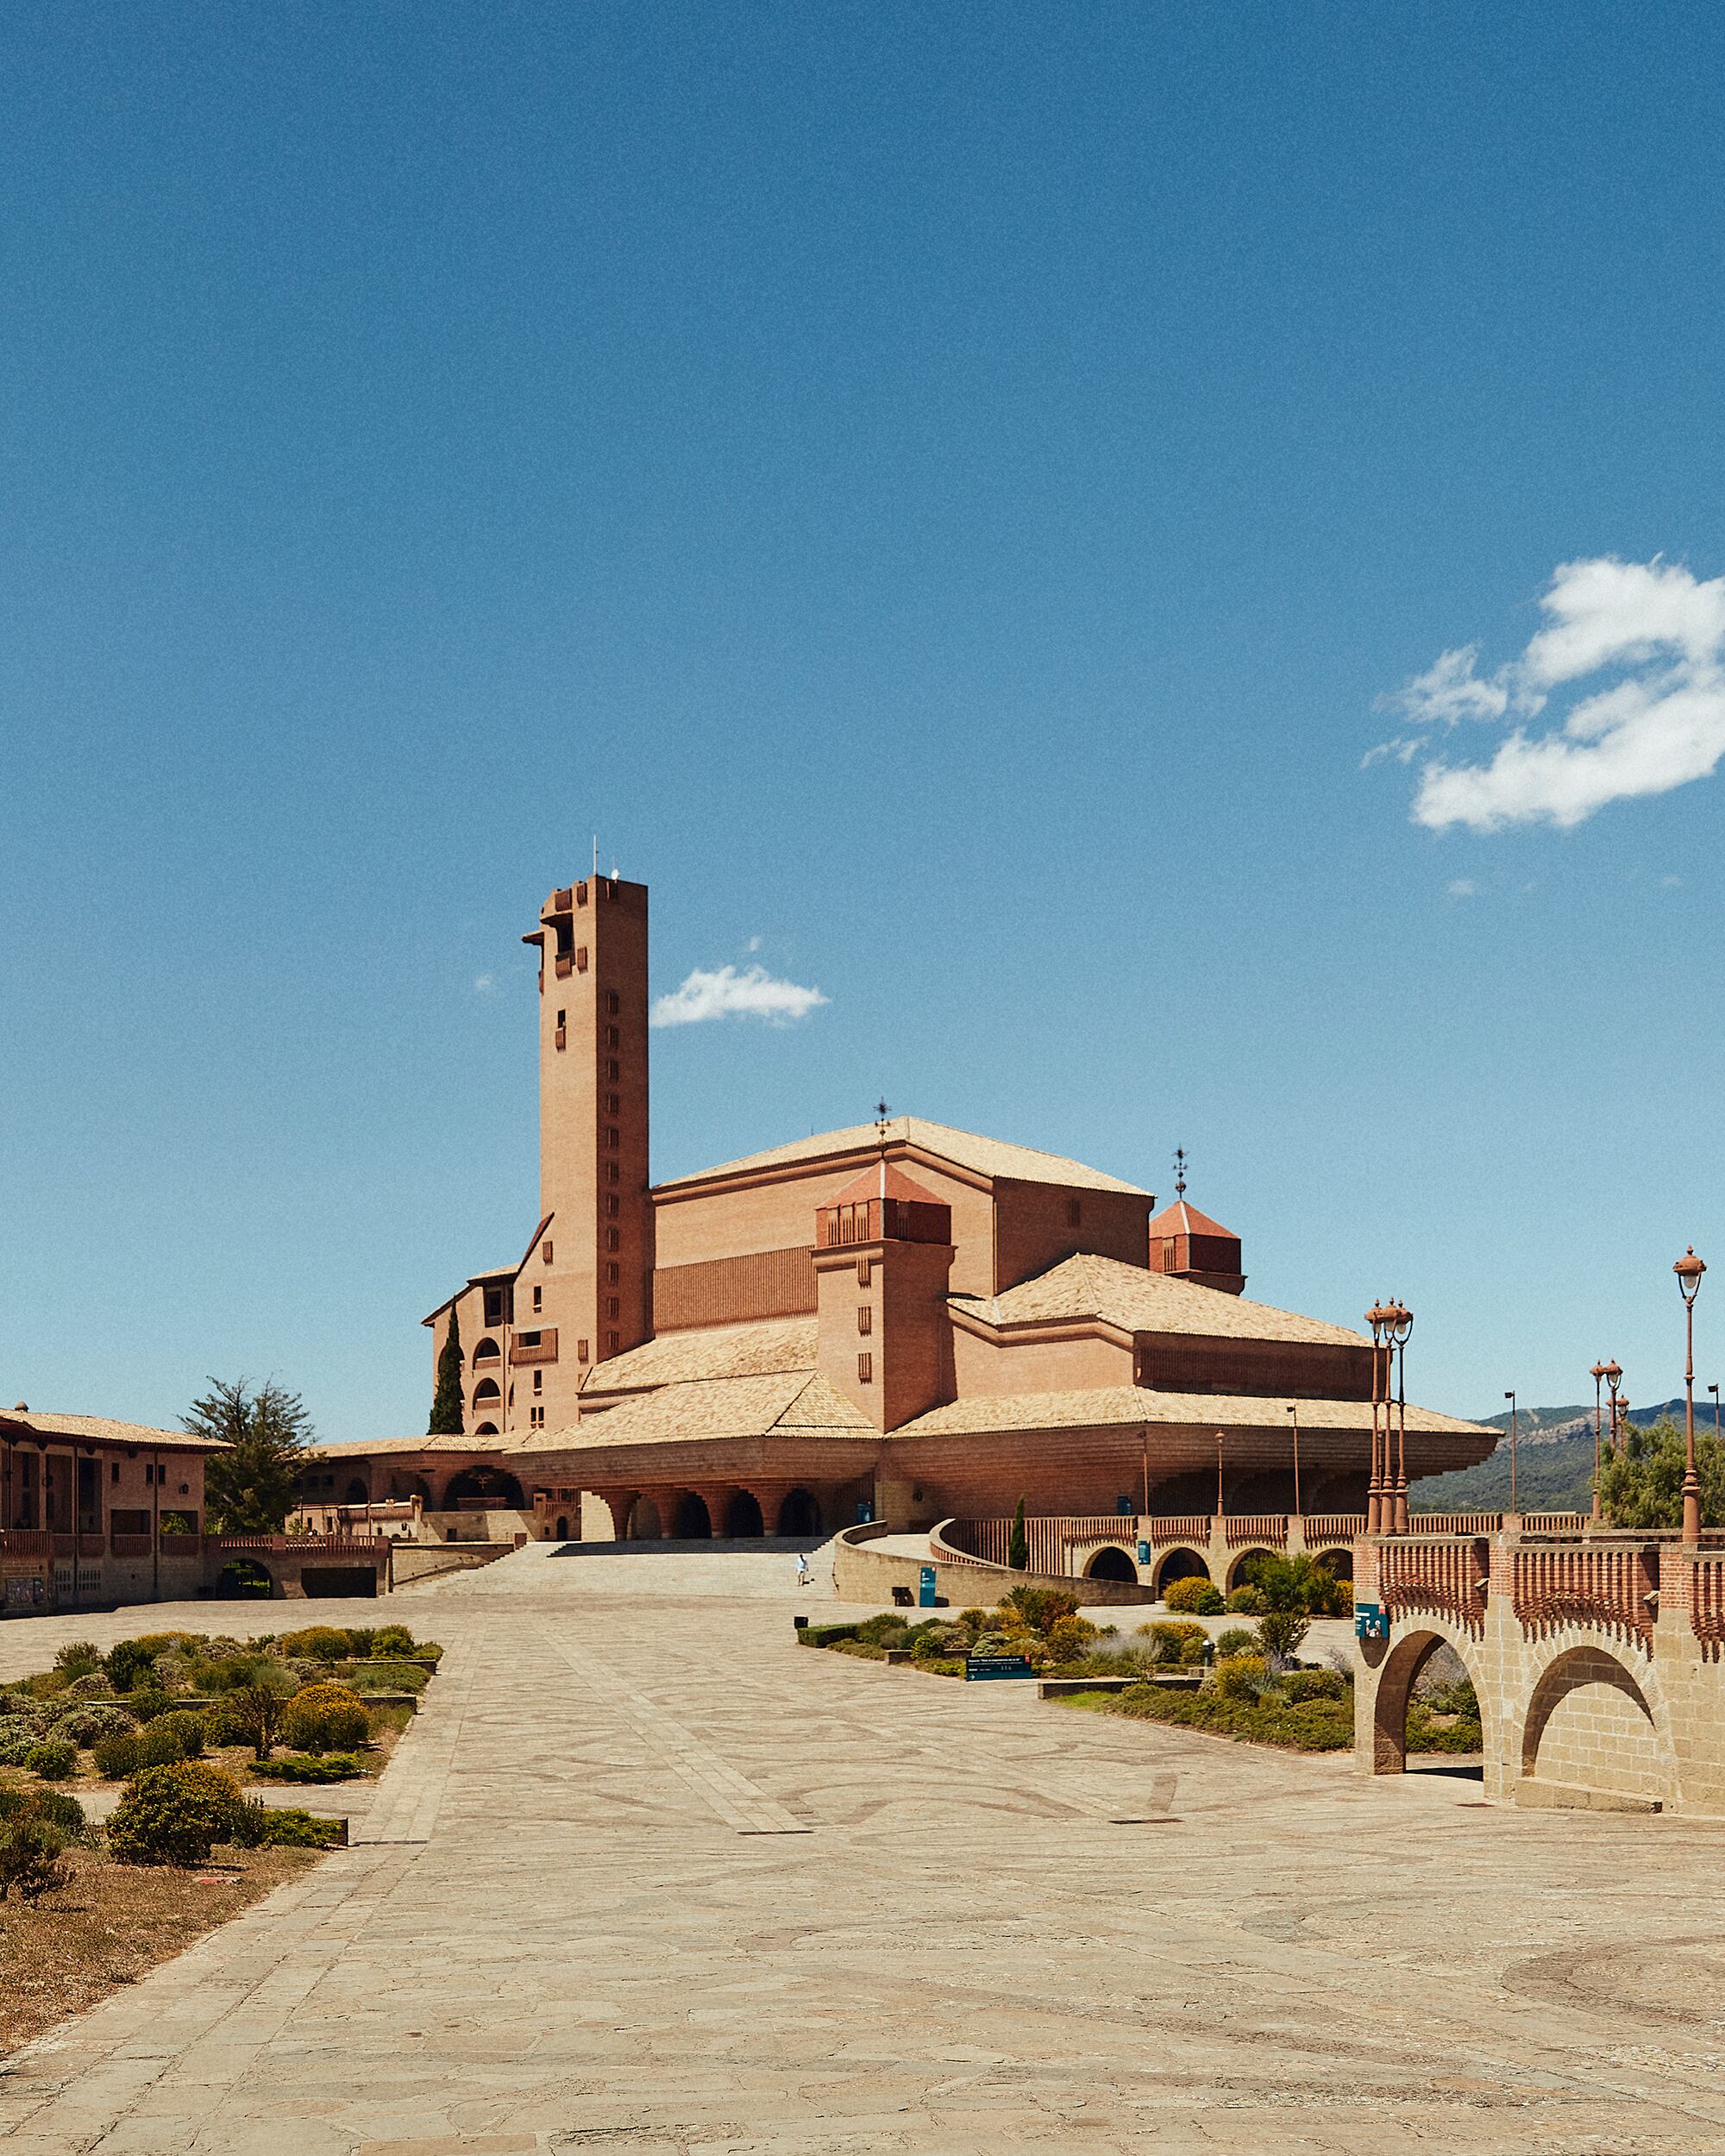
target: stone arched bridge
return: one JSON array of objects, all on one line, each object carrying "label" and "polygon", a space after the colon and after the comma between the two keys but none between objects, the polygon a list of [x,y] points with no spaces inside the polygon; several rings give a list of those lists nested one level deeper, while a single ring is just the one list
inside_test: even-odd
[{"label": "stone arched bridge", "polygon": [[1356,1694],[1357,1760],[1371,1774],[1403,1771],[1408,1701],[1420,1673],[1440,1644],[1455,1651],[1471,1678],[1480,1702],[1485,1796],[1526,1805],[1725,1814],[1725,1535],[1684,1547],[1678,1535],[1620,1534],[1606,1531],[1532,1532],[1511,1519],[1496,1532],[1369,1538],[1357,1545],[1354,1564],[1361,1660]]}]

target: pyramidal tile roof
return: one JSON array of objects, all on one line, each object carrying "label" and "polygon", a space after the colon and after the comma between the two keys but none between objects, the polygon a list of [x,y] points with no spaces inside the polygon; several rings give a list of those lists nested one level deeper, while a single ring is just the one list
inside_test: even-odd
[{"label": "pyramidal tile roof", "polygon": [[957,1314],[971,1313],[996,1326],[1092,1318],[1129,1332],[1369,1347],[1366,1337],[1346,1327],[1293,1313],[1213,1288],[1101,1256],[1080,1253],[994,1298],[952,1295],[948,1303]]},{"label": "pyramidal tile roof", "polygon": [[1148,1233],[1151,1238],[1176,1236],[1183,1234],[1217,1238],[1236,1242],[1240,1240],[1233,1232],[1190,1205],[1181,1196],[1150,1221]]},{"label": "pyramidal tile roof", "polygon": [[[889,1119],[887,1126],[887,1144],[907,1145],[917,1151],[991,1177],[1046,1183],[1059,1187],[1108,1190],[1149,1198],[1138,1187],[1063,1156],[1001,1141],[909,1116]],[[765,1169],[793,1166],[879,1149],[879,1127],[872,1123],[831,1131],[737,1159],[656,1186],[658,1190],[671,1191],[718,1177]]]}]

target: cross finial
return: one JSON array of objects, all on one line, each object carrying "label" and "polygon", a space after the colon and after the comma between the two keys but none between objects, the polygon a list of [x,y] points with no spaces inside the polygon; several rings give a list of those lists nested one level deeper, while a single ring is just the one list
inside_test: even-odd
[{"label": "cross finial", "polygon": [[1176,1196],[1183,1198],[1186,1188],[1185,1171],[1189,1157],[1183,1146],[1176,1146],[1174,1159],[1176,1173]]},{"label": "cross finial", "polygon": [[888,1128],[889,1114],[889,1105],[883,1097],[875,1103],[876,1130],[879,1144],[884,1149],[888,1142]]}]

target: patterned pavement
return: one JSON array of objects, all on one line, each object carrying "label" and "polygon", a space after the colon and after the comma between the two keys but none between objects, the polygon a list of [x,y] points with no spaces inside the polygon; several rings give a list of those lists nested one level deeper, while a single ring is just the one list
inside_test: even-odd
[{"label": "patterned pavement", "polygon": [[[789,1613],[831,1614],[777,1552],[579,1554],[539,1549],[398,1598],[400,1614],[449,1648],[443,1670],[370,1803],[355,1803],[353,1846],[0,2069],[0,2142],[33,2156],[492,2156],[576,2148],[611,2156],[991,2156],[998,2150],[1634,2152],[1636,2156],[1725,2156],[1725,1823],[1486,1809],[1473,1783],[1435,1775],[1368,1783],[1336,1759],[1300,1759],[1039,1704],[1025,1686],[959,1684],[796,1647]],[[0,1675],[42,1665],[60,1639],[235,1620],[200,1606],[0,1625]]]}]

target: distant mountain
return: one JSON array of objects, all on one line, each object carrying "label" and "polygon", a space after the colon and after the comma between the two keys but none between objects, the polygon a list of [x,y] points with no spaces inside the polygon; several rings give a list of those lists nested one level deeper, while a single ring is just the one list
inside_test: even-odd
[{"label": "distant mountain", "polygon": [[[1565,1407],[1525,1409],[1517,1411],[1516,1496],[1521,1510],[1590,1512],[1593,1464],[1593,1410],[1590,1404],[1583,1408]],[[1409,1488],[1410,1509],[1418,1512],[1509,1509],[1511,1448],[1502,1440],[1490,1457],[1470,1468],[1421,1480]],[[1665,1417],[1683,1418],[1682,1398],[1648,1407],[1632,1407],[1630,1420],[1647,1426]],[[1480,1419],[1508,1434],[1509,1415]]]}]

